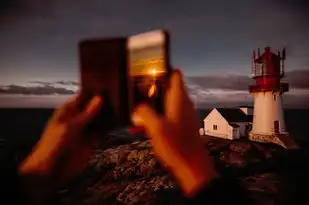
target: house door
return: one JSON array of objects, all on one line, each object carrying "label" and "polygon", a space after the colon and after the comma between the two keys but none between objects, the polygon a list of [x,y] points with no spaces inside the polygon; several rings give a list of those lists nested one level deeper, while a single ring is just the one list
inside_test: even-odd
[{"label": "house door", "polygon": [[249,131],[249,125],[246,125],[245,128],[245,135],[248,135]]},{"label": "house door", "polygon": [[274,121],[274,131],[275,133],[279,133],[279,121]]}]

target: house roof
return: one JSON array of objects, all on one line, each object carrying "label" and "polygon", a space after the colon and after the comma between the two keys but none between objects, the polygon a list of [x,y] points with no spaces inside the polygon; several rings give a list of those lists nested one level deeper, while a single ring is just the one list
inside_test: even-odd
[{"label": "house roof", "polygon": [[219,113],[229,122],[249,122],[251,121],[249,115],[247,115],[238,108],[216,108]]},{"label": "house roof", "polygon": [[253,115],[246,115],[249,122],[253,122]]},{"label": "house roof", "polygon": [[240,108],[253,108],[253,106],[243,105],[241,105],[236,107]]},{"label": "house roof", "polygon": [[234,128],[238,128],[239,126],[239,125],[232,123],[230,123],[228,124]]},{"label": "house roof", "polygon": [[198,118],[200,127],[204,127],[204,120],[207,115],[208,117],[208,114],[214,109],[199,109],[198,111],[197,109]]}]

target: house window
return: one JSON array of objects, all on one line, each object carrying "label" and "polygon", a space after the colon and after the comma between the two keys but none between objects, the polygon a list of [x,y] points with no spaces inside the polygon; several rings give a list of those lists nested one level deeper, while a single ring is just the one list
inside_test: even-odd
[{"label": "house window", "polygon": [[217,125],[213,125],[213,130],[217,130]]}]

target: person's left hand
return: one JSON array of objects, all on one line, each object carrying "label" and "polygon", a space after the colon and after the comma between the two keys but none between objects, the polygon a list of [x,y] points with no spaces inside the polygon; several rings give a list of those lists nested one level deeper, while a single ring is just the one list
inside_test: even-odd
[{"label": "person's left hand", "polygon": [[83,136],[82,132],[86,125],[95,117],[103,103],[103,99],[101,97],[95,96],[89,103],[83,111],[78,110],[78,106],[82,97],[78,95],[64,104],[63,106],[56,110],[49,121],[41,138],[30,155],[24,160],[19,169],[20,175],[30,175],[43,176],[47,178],[52,178],[53,183],[62,183],[81,172],[85,165],[93,150],[96,140],[90,136]]}]

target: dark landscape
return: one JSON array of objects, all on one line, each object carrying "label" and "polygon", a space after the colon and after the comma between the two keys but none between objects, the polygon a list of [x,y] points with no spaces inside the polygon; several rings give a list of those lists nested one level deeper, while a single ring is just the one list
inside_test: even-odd
[{"label": "dark landscape", "polygon": [[[114,106],[118,91],[130,90],[131,66],[124,64],[132,60],[130,53],[161,47],[164,64],[156,60],[158,56],[151,52],[141,59],[143,68],[154,80],[163,68],[175,68],[181,70],[186,91],[195,107],[199,109],[196,114],[200,124],[211,108],[228,108],[242,106],[253,106],[256,112],[253,117],[249,111],[242,117],[232,119],[217,110],[209,119],[213,126],[205,126],[196,132],[207,134],[210,127],[219,136],[237,138],[253,126],[254,132],[249,138],[258,141],[272,141],[290,147],[295,140],[300,149],[288,150],[278,145],[249,141],[247,137],[231,141],[202,135],[203,144],[213,158],[219,175],[238,180],[258,205],[286,205],[309,204],[308,184],[309,180],[309,0],[234,0],[192,0],[188,1],[144,0],[125,1],[121,0],[106,1],[102,0],[0,0],[0,185],[0,205],[5,204],[5,199],[12,187],[16,200],[18,194],[11,177],[15,172],[6,172],[10,165],[21,163],[39,140],[47,122],[55,109],[80,90],[103,89],[110,95]],[[130,135],[127,129],[123,128],[100,137],[100,145],[92,154],[85,170],[72,181],[56,191],[53,204],[102,205],[150,205],[179,204],[182,193],[176,180],[155,157],[146,135]],[[181,97],[183,89],[178,86],[177,79],[165,84],[168,92],[176,92],[169,99],[183,108],[185,114],[186,102]],[[105,47],[105,41],[119,38],[128,38],[120,51],[118,46]],[[119,74],[128,70],[128,79],[117,85]],[[168,33],[167,38],[162,35],[147,32],[162,30]],[[231,195],[222,194],[221,199],[227,199],[230,205],[233,200]],[[284,107],[285,126],[284,130],[281,111]],[[275,134],[279,137],[267,137],[266,133]],[[227,130],[221,123],[230,123]],[[252,116],[255,121],[254,125],[249,124]],[[283,131],[289,132],[291,139]],[[78,151],[76,159],[81,159]],[[85,51],[83,45],[89,45]],[[9,157],[2,162],[4,156]]]},{"label": "dark landscape", "polygon": [[[144,136],[131,136],[123,130],[103,136],[99,148],[95,150],[86,170],[73,182],[59,191],[58,195],[62,204],[169,204],[167,200],[171,200],[175,202],[179,199],[179,188],[174,180],[154,157],[150,144]],[[305,191],[309,181],[308,174],[309,123],[307,119],[309,115],[309,110],[299,109],[287,109],[285,115],[287,128],[291,135],[300,144],[301,150],[286,150],[276,145],[254,143],[244,139],[237,141],[230,141],[209,137],[204,138],[205,146],[214,158],[218,172],[222,175],[236,177],[250,192],[250,196],[256,200],[257,204],[273,204],[277,202],[284,202],[288,204],[308,204]],[[30,152],[32,147],[38,140],[46,122],[52,113],[54,109],[0,109],[0,137],[6,140],[1,146],[9,147],[12,154],[16,155],[16,160],[20,161]],[[199,114],[207,112],[199,110]]]}]

